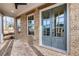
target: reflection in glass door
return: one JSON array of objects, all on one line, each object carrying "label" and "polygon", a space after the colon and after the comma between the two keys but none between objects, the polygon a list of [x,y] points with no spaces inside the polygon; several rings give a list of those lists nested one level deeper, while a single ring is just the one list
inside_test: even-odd
[{"label": "reflection in glass door", "polygon": [[61,5],[63,6],[59,6],[55,8],[47,10],[42,12],[42,43],[43,45],[55,48],[63,50],[66,50],[67,49],[66,45],[67,47],[66,43],[67,43],[66,39],[67,40],[66,36],[67,37],[66,33],[67,35],[66,28],[66,19],[67,21],[66,17],[67,19],[66,14],[66,5]]},{"label": "reflection in glass door", "polygon": [[50,37],[51,39],[50,31],[51,26],[50,28],[51,25],[50,23],[51,21],[50,14],[50,10],[48,10],[42,13],[42,37],[43,41],[42,39],[43,45],[50,46],[51,46],[51,40]]},{"label": "reflection in glass door", "polygon": [[[54,22],[54,29],[52,29],[52,32],[54,31],[54,34],[52,33],[53,37],[52,35],[52,47],[58,48],[59,49],[66,50],[66,19],[67,21],[66,17],[67,19],[66,14],[66,6],[62,5],[64,6],[55,7],[57,8],[52,9],[53,13],[54,20],[53,18]],[[53,26],[52,25],[52,27],[53,27]]]}]

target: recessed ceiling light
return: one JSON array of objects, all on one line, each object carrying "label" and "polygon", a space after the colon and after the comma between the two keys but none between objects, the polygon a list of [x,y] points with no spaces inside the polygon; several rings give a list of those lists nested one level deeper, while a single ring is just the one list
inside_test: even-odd
[{"label": "recessed ceiling light", "polygon": [[14,13],[14,10],[11,10],[12,13]]}]

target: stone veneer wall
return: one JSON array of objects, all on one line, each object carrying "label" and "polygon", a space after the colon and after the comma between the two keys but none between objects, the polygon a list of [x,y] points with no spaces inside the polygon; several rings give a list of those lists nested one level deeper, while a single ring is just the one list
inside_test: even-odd
[{"label": "stone veneer wall", "polygon": [[39,27],[40,23],[39,16],[39,10],[37,8],[35,11],[35,15],[34,13],[35,17],[35,30],[34,41],[34,45],[39,45]]},{"label": "stone veneer wall", "polygon": [[79,57],[79,4],[77,4],[73,3],[75,4],[70,4],[69,9],[70,9],[69,14],[70,14],[69,18],[71,19],[69,19],[70,23],[69,26],[70,24],[70,55],[78,55]]},{"label": "stone veneer wall", "polygon": [[15,32],[16,38],[17,39],[26,39],[27,37],[27,26],[26,28],[27,24],[26,25],[27,21],[26,15],[22,15],[20,18],[21,22],[21,32],[18,32],[16,28],[17,28],[16,25],[16,20],[18,19],[15,19],[15,27],[16,31],[15,29],[16,34]]},{"label": "stone veneer wall", "polygon": [[[70,32],[69,30],[69,37],[70,43],[69,41],[70,46],[70,50],[68,55],[79,55],[79,4],[69,4],[69,20],[70,24],[67,26],[71,26],[69,28]],[[35,32],[34,30],[35,33],[33,41],[34,46],[37,46],[42,53],[49,53],[48,54],[49,55],[67,55],[65,54],[64,54],[57,52],[56,51],[45,48],[40,47],[39,44],[39,21],[40,23],[39,16],[39,9],[36,8],[34,13],[35,19]],[[26,15],[22,15],[21,18],[21,28],[22,26],[21,31],[21,36],[17,35],[23,39],[26,39],[28,37],[27,34],[27,25],[26,27],[27,23],[26,25],[27,21]],[[45,55],[46,55],[46,54],[45,54]]]},{"label": "stone veneer wall", "polygon": [[22,39],[26,39],[27,35],[27,26],[26,28],[27,24],[27,19],[26,15],[22,15],[24,16],[21,16],[21,37]]}]

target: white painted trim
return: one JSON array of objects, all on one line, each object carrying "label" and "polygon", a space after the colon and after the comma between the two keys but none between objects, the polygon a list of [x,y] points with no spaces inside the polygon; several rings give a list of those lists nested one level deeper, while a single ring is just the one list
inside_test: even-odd
[{"label": "white painted trim", "polygon": [[[59,3],[61,4],[55,4],[46,8],[45,8],[41,10],[40,11],[39,15],[40,13],[40,18],[39,16],[40,20],[40,24],[39,33],[39,44],[40,46],[44,46],[42,43],[42,32],[41,19],[41,12],[48,10],[49,9],[54,8],[58,6],[62,5],[64,4]],[[68,6],[69,7],[67,3],[67,23],[68,21],[67,26],[67,51],[63,51],[60,49],[56,48],[52,48],[52,49],[63,53],[66,52],[66,55],[69,51],[69,44],[70,46],[69,41],[69,24],[68,26],[69,22],[69,13],[68,8],[69,10]],[[48,46],[47,48],[49,48]],[[46,46],[45,45],[45,47],[46,47]]]},{"label": "white painted trim", "polygon": [[69,18],[69,4],[67,4],[67,56],[69,54],[70,50],[70,36],[69,38],[70,34],[70,30],[69,27],[70,29],[69,23],[70,25]]},{"label": "white painted trim", "polygon": [[32,14],[27,15],[27,36],[34,36],[32,35],[28,35],[28,17],[33,15],[35,20],[35,16],[34,13],[30,13]]},{"label": "white painted trim", "polygon": [[40,17],[39,21],[40,19],[40,23],[39,28],[40,26],[39,31],[39,45],[42,46],[42,29],[41,20],[41,12],[43,11],[40,11],[39,15],[40,15],[39,19]]}]

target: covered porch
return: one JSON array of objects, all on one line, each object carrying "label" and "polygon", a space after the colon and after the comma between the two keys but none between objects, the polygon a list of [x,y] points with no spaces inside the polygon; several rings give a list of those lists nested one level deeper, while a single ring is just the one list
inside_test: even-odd
[{"label": "covered porch", "polygon": [[[1,16],[0,21],[0,55],[5,56],[9,55],[10,56],[60,56],[65,55],[63,56],[70,55],[79,55],[79,39],[78,41],[79,33],[78,35],[79,31],[78,28],[79,26],[77,25],[79,20],[78,20],[79,18],[78,13],[79,7],[78,7],[79,5],[77,4],[63,4],[59,3],[61,4],[53,3],[28,3],[21,5],[23,4],[15,4],[15,3],[10,4],[4,3],[5,4],[0,4],[0,6],[1,10],[0,8],[1,13],[0,18]],[[77,21],[77,22],[75,21],[76,19]],[[8,5],[8,9],[7,7]],[[17,8],[16,6],[17,5]]]}]

